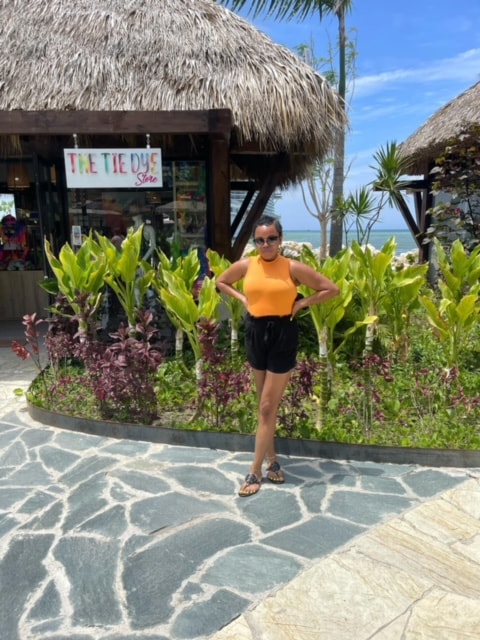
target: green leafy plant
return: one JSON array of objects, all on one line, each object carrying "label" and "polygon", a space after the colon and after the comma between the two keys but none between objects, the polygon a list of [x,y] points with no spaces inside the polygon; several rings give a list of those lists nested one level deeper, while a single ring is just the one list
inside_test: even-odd
[{"label": "green leafy plant", "polygon": [[[302,353],[279,412],[279,435],[382,445],[463,448],[480,448],[480,400],[478,396],[480,355],[479,289],[480,249],[469,252],[458,242],[448,252],[438,247],[440,281],[430,293],[425,280],[425,265],[394,267],[392,260],[394,242],[387,243],[378,257],[356,246],[320,264],[308,250],[302,254],[304,260],[338,283],[342,294],[298,317],[308,335],[302,342]],[[226,322],[218,322],[220,299],[213,278],[198,279],[198,254],[179,257],[175,264],[164,257],[153,279],[169,315],[189,340],[182,364],[179,358],[163,359],[156,350],[152,314],[135,310],[136,324],[111,333],[108,341],[100,339],[95,329],[96,298],[88,299],[93,288],[90,278],[78,274],[79,264],[95,273],[104,259],[106,268],[117,258],[101,256],[111,247],[87,239],[88,251],[76,258],[66,251],[54,266],[78,311],[78,315],[65,295],[59,293],[45,342],[50,363],[40,368],[38,318],[27,315],[27,345],[13,345],[19,357],[38,357],[39,374],[28,391],[29,402],[78,417],[138,423],[148,422],[180,428],[251,432],[255,429],[257,401],[240,344],[234,358],[228,346],[229,330]],[[365,350],[366,329],[371,322],[377,324],[369,353]],[[78,332],[80,320],[87,319],[87,331]],[[199,375],[196,379],[187,366],[193,362]],[[352,349],[356,335],[361,348]],[[129,296],[133,310],[133,287]]]},{"label": "green leafy plant", "polygon": [[392,237],[384,246],[380,252],[374,253],[370,247],[363,248],[357,243],[353,241],[351,249],[354,258],[351,263],[351,270],[358,303],[363,313],[363,317],[357,325],[364,324],[366,328],[364,356],[368,357],[373,351],[373,343],[377,335],[381,309],[381,302],[391,281],[387,276],[387,271],[391,266],[396,246],[395,241]]},{"label": "green leafy plant", "polygon": [[480,313],[480,246],[477,246],[468,256],[462,243],[458,240],[453,243],[449,258],[437,238],[435,241],[441,278],[438,283],[441,298],[437,301],[433,295],[422,295],[420,300],[426,312],[429,323],[434,327],[435,332],[443,348],[448,367],[458,367],[460,353],[463,348],[478,325]]},{"label": "green leafy plant", "polygon": [[[327,258],[321,265],[313,252],[308,246],[302,248],[301,260],[316,270],[320,271],[328,278],[336,283],[340,290],[340,295],[324,303],[309,307],[309,311],[317,335],[318,345],[319,371],[319,383],[321,388],[318,418],[318,429],[323,428],[328,402],[331,392],[332,368],[334,364],[334,333],[338,324],[342,319],[350,302],[352,294],[351,284],[346,277],[349,270],[350,254],[349,250],[335,258]],[[307,297],[313,291],[302,285],[299,291]]]},{"label": "green leafy plant", "polygon": [[363,415],[368,429],[375,415],[372,410],[374,390],[371,366],[375,343],[381,343],[381,330],[392,338],[395,351],[398,353],[401,347],[405,350],[409,344],[406,338],[406,330],[412,310],[418,305],[418,293],[425,284],[426,267],[407,266],[404,271],[396,271],[392,266],[396,245],[395,241],[392,237],[377,254],[369,247],[362,248],[358,243],[354,242],[351,248],[353,258],[350,263],[353,290],[355,291],[354,304],[358,308],[359,316],[351,327],[345,331],[345,339],[360,328],[365,327],[365,339],[363,351],[363,357],[365,365],[362,369],[364,377],[363,384],[366,400],[364,404],[365,410]]},{"label": "green leafy plant", "polygon": [[204,277],[199,291],[194,286],[200,267],[197,252],[191,250],[185,259],[175,268],[161,258],[161,271],[153,281],[168,315],[175,327],[186,334],[194,355],[197,381],[202,379],[202,347],[200,336],[199,322],[204,319],[219,321],[220,294],[216,290],[214,279]]},{"label": "green leafy plant", "polygon": [[390,270],[388,275],[390,282],[381,301],[382,316],[386,330],[391,338],[393,351],[402,359],[406,358],[410,345],[408,330],[410,326],[412,315],[420,306],[419,295],[426,287],[426,277],[428,270],[428,264],[421,265],[407,265],[399,270]]},{"label": "green leafy plant", "polygon": [[[231,329],[231,346],[232,356],[238,352],[238,336],[239,330],[245,311],[244,305],[237,299],[231,296],[222,295],[222,301],[228,311]],[[207,252],[207,256],[210,268],[216,278],[231,265],[230,261],[209,248]],[[232,285],[241,292],[243,286],[241,282]]]},{"label": "green leafy plant", "polygon": [[122,244],[122,251],[118,250],[109,239],[97,233],[98,248],[92,245],[95,254],[102,255],[106,263],[106,270],[104,280],[114,292],[126,314],[129,326],[134,327],[137,321],[138,311],[141,307],[154,276],[154,271],[149,263],[141,262],[142,228],[135,231],[130,230]]},{"label": "green leafy plant", "polygon": [[[101,304],[105,286],[105,279],[108,267],[106,257],[100,252],[96,250],[96,244],[91,234],[83,243],[76,253],[69,244],[65,244],[60,251],[58,257],[54,255],[49,241],[45,239],[45,252],[55,278],[54,280],[45,281],[40,285],[50,293],[56,295],[59,291],[64,295],[72,309],[78,322],[79,333],[84,340],[89,333],[95,332],[98,313]],[[57,309],[51,308],[54,313]]]},{"label": "green leafy plant", "polygon": [[[171,260],[164,252],[159,251],[159,265],[152,283],[162,301],[168,317],[176,329],[175,350],[177,359],[183,363],[183,345],[184,329],[182,320],[178,316],[176,309],[180,307],[177,304],[170,308],[168,300],[173,300],[168,294],[171,281],[177,282],[178,289],[181,289],[183,294],[189,305],[193,302],[194,304],[197,293],[195,287],[199,277],[200,269],[200,263],[197,251],[189,251],[186,256],[178,255],[175,259]],[[164,294],[162,299],[162,290]]]}]

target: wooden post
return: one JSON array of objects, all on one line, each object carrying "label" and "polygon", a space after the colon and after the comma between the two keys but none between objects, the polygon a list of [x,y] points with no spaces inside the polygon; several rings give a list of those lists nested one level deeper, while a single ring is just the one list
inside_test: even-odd
[{"label": "wooden post", "polygon": [[208,163],[208,209],[209,245],[221,255],[232,260],[232,241],[230,221],[230,168],[229,145],[225,139],[211,137],[209,142]]}]

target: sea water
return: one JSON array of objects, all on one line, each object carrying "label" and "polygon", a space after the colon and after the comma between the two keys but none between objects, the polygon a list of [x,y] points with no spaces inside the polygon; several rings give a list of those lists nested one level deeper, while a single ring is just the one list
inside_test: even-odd
[{"label": "sea water", "polygon": [[[388,240],[394,237],[397,244],[396,253],[399,254],[416,251],[417,247],[412,233],[406,229],[396,230],[372,230],[367,243],[380,250]],[[310,243],[314,249],[318,249],[320,245],[320,239],[321,235],[319,230],[283,230],[283,236],[285,241],[302,242]],[[356,240],[356,235],[353,233],[348,235],[346,241],[344,240],[344,244],[350,245],[353,240]]]}]

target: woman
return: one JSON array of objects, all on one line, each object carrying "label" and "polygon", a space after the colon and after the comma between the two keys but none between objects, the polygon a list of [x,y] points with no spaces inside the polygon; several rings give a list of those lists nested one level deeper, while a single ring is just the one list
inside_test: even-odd
[{"label": "woman", "polygon": [[[284,482],[284,475],[275,454],[274,439],[278,408],[292,371],[295,366],[298,346],[298,328],[295,316],[301,310],[312,305],[324,302],[339,294],[339,288],[326,277],[299,261],[289,259],[280,255],[282,239],[282,227],[277,218],[265,215],[258,219],[253,230],[253,241],[260,255],[243,258],[231,265],[217,280],[217,290],[241,300],[247,311],[245,322],[246,348],[247,358],[253,369],[258,399],[258,426],[256,435],[254,461],[238,494],[243,497],[254,495],[259,491],[262,479],[262,464],[266,461],[267,480],[279,484]],[[299,298],[297,288],[301,283],[316,291],[311,296]],[[243,293],[237,290],[233,284],[243,279]]]}]

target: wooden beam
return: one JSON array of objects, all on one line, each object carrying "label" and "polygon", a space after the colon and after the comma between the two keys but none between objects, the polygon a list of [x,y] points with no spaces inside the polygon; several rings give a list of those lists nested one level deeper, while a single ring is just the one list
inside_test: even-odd
[{"label": "wooden beam", "polygon": [[[431,223],[431,215],[426,213],[433,203],[433,197],[431,193],[431,179],[426,175],[423,179],[413,180],[406,182],[402,182],[401,190],[412,190],[415,208],[416,220],[414,218],[410,209],[403,196],[400,192],[392,194],[392,198],[398,208],[401,212],[407,225],[413,236],[419,251],[419,262],[428,262],[430,258],[430,243],[422,243],[426,236],[426,232]],[[383,191],[383,189],[375,189],[379,191]]]},{"label": "wooden beam", "polygon": [[401,190],[412,190],[414,191],[427,189],[431,187],[432,181],[433,180],[426,178],[422,179],[417,179],[406,181],[401,180]]},{"label": "wooden beam", "polygon": [[240,258],[250,237],[255,221],[262,215],[269,200],[279,182],[276,171],[273,171],[261,187],[252,206],[249,211],[237,237],[233,246],[233,259],[236,260]]},{"label": "wooden beam", "polygon": [[423,201],[424,201],[423,195],[423,191],[415,191],[413,194],[413,198],[414,200],[417,223],[420,229],[422,228],[421,224],[422,216]]},{"label": "wooden beam", "polygon": [[226,140],[214,137],[210,139],[208,158],[208,209],[209,245],[222,255],[231,261],[232,255],[232,239],[230,227],[230,178],[229,145]]},{"label": "wooden beam", "polygon": [[247,192],[241,205],[239,209],[231,226],[231,231],[232,237],[235,235],[236,231],[242,220],[254,195],[255,191],[255,187],[252,186]]},{"label": "wooden beam", "polygon": [[263,213],[267,204],[277,185],[271,179],[266,181],[259,191],[243,225],[234,243],[233,250],[233,259],[236,260],[240,258],[248,242],[255,222]]},{"label": "wooden beam", "polygon": [[431,223],[431,214],[426,212],[433,206],[433,196],[430,189],[422,191],[424,192],[419,192],[420,200],[419,225],[421,232],[419,239],[421,243],[419,247],[419,258],[421,262],[429,262],[431,251],[431,242],[424,244],[423,241],[426,236],[426,232]]},{"label": "wooden beam", "polygon": [[130,134],[160,133],[165,134],[196,134],[215,135],[229,140],[233,124],[231,111],[227,109],[213,109],[209,110],[185,111],[36,111],[17,110],[0,112],[0,135],[72,135],[73,133],[89,135]]},{"label": "wooden beam", "polygon": [[252,189],[257,191],[260,187],[260,183],[255,180],[251,179],[249,180],[231,180],[230,187],[231,191],[242,191],[247,192]]},{"label": "wooden beam", "polygon": [[[212,109],[207,111],[209,122],[209,127],[208,132],[209,136],[223,139],[230,143],[230,140],[233,127],[233,116],[231,110],[227,109]],[[180,114],[184,112],[176,112]]]},{"label": "wooden beam", "polygon": [[268,202],[276,187],[280,184],[282,174],[284,174],[289,162],[289,157],[285,154],[278,154],[276,158],[272,159],[271,170],[261,186],[253,204],[249,211],[235,240],[233,248],[233,259],[236,260],[240,258],[250,237],[255,222],[263,213]]},{"label": "wooden beam", "polygon": [[401,212],[413,236],[418,247],[420,248],[420,242],[419,238],[420,230],[408,206],[401,193],[394,193],[392,197],[397,207]]}]

